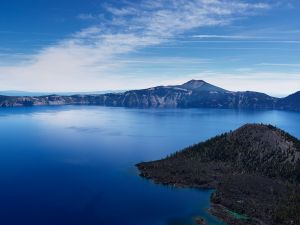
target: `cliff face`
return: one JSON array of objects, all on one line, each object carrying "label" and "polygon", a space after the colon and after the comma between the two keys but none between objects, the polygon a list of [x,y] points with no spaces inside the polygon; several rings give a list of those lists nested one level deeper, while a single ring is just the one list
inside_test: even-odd
[{"label": "cliff face", "polygon": [[[212,202],[215,204],[212,210],[213,213],[223,219],[229,224],[259,224],[259,221],[263,221],[267,224],[274,224],[278,225],[289,224],[300,224],[300,141],[287,133],[270,125],[248,124],[232,132],[226,133],[213,138],[205,142],[194,145],[161,160],[151,162],[141,163],[137,165],[143,177],[154,180],[157,183],[186,187],[196,187],[215,188],[216,190],[212,197]],[[228,214],[228,210],[232,210],[240,214],[245,215],[245,220],[240,220],[232,217],[232,215]]]},{"label": "cliff face", "polygon": [[254,92],[232,92],[212,85],[200,80],[192,80],[184,84],[175,86],[162,86],[146,89],[129,91],[122,93],[116,93],[96,95],[84,95],[62,96],[50,95],[52,96],[28,97],[16,97],[0,96],[0,106],[4,107],[23,106],[46,105],[62,105],[69,104],[113,106],[120,107],[140,107],[142,108],[157,107],[200,108],[200,107],[211,108],[228,108],[261,109],[275,109],[300,110],[300,92],[282,99],[272,97],[262,93]]}]

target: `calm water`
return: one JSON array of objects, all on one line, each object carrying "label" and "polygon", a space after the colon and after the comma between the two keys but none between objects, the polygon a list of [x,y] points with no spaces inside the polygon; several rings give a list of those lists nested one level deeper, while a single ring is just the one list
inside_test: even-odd
[{"label": "calm water", "polygon": [[111,108],[97,107],[65,106],[67,107],[44,107],[0,109],[0,224],[53,225],[94,225],[189,225],[193,224],[191,217],[198,215],[205,217],[211,224],[222,224],[213,218],[207,215],[206,210],[209,206],[210,191],[175,189],[154,184],[139,177],[133,165],[139,161],[158,159],[174,151],[199,141],[204,140],[217,134],[234,129],[247,122],[259,122],[270,123],[286,130],[300,139],[300,113],[276,111],[261,111],[257,112],[247,111],[204,109],[164,110]]}]

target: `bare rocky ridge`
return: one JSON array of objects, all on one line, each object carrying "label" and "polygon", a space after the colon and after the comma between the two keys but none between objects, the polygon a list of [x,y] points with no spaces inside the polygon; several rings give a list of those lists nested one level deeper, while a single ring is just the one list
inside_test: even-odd
[{"label": "bare rocky ridge", "polygon": [[263,93],[246,91],[247,92],[232,92],[210,84],[201,80],[192,80],[181,85],[165,86],[161,86],[145,89],[128,91],[122,93],[118,93],[87,95],[79,95],[65,96],[55,95],[32,97],[0,96],[0,107],[30,106],[43,105],[95,105],[121,107],[133,107],[148,108],[152,107],[173,108],[221,108],[244,109],[272,109],[293,110],[300,111],[300,92],[296,93],[285,98],[277,98],[269,96]]},{"label": "bare rocky ridge", "polygon": [[211,199],[213,204],[211,213],[219,217],[229,224],[262,224],[283,225],[287,224],[292,225],[300,224],[300,141],[287,133],[270,125],[248,124],[234,131],[220,135],[205,142],[194,145],[172,155],[162,160],[151,162],[141,163],[137,165],[143,177],[154,180],[154,182],[181,187],[206,188],[211,188],[216,189]]}]

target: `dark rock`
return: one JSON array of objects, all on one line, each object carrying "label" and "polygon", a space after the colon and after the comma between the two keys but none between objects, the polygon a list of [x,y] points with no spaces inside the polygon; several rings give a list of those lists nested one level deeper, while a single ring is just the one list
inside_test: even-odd
[{"label": "dark rock", "polygon": [[196,224],[203,225],[207,225],[207,224],[204,218],[200,217],[197,217],[195,220]]}]

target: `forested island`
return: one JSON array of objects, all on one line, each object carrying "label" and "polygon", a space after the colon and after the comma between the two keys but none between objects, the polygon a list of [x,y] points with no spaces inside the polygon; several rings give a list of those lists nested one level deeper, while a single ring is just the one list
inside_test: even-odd
[{"label": "forested island", "polygon": [[158,86],[151,88],[127,91],[118,93],[94,94],[60,95],[28,96],[8,96],[0,95],[0,107],[33,106],[56,105],[94,105],[120,107],[141,108],[211,108],[234,109],[270,109],[287,110],[300,111],[300,91],[283,98],[273,97],[263,93],[251,91],[247,91],[237,92],[226,90],[208,83],[202,80],[191,80],[181,85]]},{"label": "forested island", "polygon": [[[185,188],[210,188],[215,190],[211,197],[212,206],[209,212],[230,225],[252,225],[257,224],[280,225],[300,225],[300,141],[286,132],[271,125],[255,124],[247,124],[234,131],[228,132],[175,153],[161,160],[137,164],[141,176],[152,180],[156,183]],[[199,224],[206,224],[202,219],[198,219]]]}]

